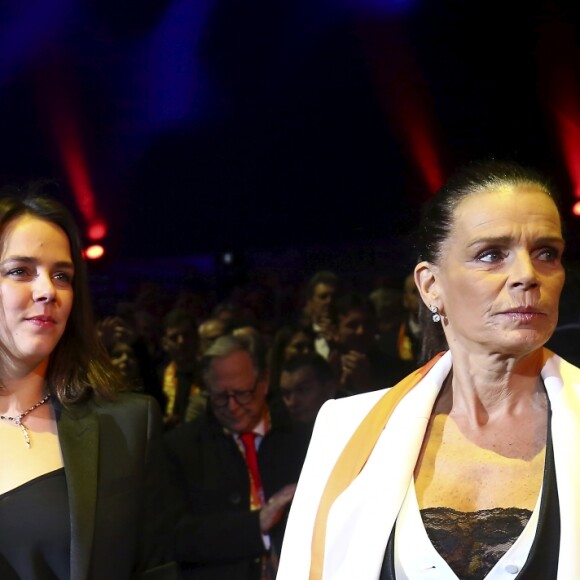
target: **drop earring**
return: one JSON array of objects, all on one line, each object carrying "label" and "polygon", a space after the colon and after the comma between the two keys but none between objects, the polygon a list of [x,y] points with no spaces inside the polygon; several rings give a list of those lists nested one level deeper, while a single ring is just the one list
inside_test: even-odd
[{"label": "drop earring", "polygon": [[432,319],[434,323],[437,323],[441,321],[441,315],[439,314],[439,310],[437,306],[433,305],[430,305],[429,308],[432,313]]}]

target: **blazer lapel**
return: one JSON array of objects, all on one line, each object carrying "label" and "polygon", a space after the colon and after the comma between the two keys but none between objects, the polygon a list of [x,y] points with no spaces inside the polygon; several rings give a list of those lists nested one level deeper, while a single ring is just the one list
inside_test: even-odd
[{"label": "blazer lapel", "polygon": [[578,491],[580,487],[580,466],[578,462],[580,455],[580,370],[545,349],[545,363],[542,374],[552,409],[552,420],[551,424],[555,466],[560,508],[560,548],[558,568],[558,578],[566,579],[576,577],[580,566],[580,505]]},{"label": "blazer lapel", "polygon": [[68,490],[71,530],[71,578],[80,579],[88,578],[92,551],[97,493],[99,426],[96,414],[90,412],[86,405],[75,408],[61,408],[57,416],[58,433],[64,464]]},{"label": "blazer lapel", "polygon": [[401,399],[381,433],[377,442],[360,473],[342,494],[337,498],[329,511],[322,578],[332,578],[336,580],[349,580],[353,578],[378,578],[388,537],[385,531],[392,528],[409,485],[425,433],[433,406],[443,382],[451,367],[451,355],[447,352],[420,382]]}]

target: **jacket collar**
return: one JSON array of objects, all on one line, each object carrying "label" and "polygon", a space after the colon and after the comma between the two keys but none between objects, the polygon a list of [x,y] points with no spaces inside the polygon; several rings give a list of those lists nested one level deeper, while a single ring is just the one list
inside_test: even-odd
[{"label": "jacket collar", "polygon": [[65,407],[57,404],[55,406],[59,439],[65,470],[68,491],[71,529],[71,578],[83,579],[89,577],[95,522],[99,452],[99,427],[97,415],[89,410],[86,404]]}]

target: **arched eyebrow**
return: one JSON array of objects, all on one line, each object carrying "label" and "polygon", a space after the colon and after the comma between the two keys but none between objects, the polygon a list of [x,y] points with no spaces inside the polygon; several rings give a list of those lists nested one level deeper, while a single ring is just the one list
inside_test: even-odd
[{"label": "arched eyebrow", "polygon": [[[0,263],[3,265],[12,262],[17,262],[29,264],[35,264],[39,261],[29,256],[21,256],[15,255],[13,256],[9,256]],[[61,269],[74,270],[74,264],[70,261],[58,261],[53,264],[53,268]]]},{"label": "arched eyebrow", "polygon": [[[511,236],[491,236],[474,240],[467,245],[471,247],[479,245],[502,245],[504,246],[509,244],[515,239]],[[557,245],[563,247],[565,246],[565,240],[560,236],[543,236],[535,240],[535,245]]]}]

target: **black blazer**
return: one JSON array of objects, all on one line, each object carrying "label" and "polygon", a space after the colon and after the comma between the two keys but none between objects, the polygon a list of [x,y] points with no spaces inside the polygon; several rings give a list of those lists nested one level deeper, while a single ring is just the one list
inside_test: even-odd
[{"label": "black blazer", "polygon": [[[208,406],[207,413],[166,433],[168,452],[190,507],[190,517],[182,520],[177,539],[177,558],[182,562],[187,578],[221,580],[250,580],[259,577],[259,559],[265,550],[259,524],[259,511],[250,511],[250,484],[246,463],[233,437],[225,433]],[[275,402],[271,407],[272,429],[264,436],[258,451],[258,462],[266,499],[287,484],[297,482],[307,449],[310,433],[307,429],[293,426],[281,405]],[[285,519],[269,533],[274,549],[280,549],[285,524]]]},{"label": "black blazer", "polygon": [[150,396],[126,393],[119,396],[115,401],[95,400],[66,407],[56,404],[58,434],[64,463],[69,499],[71,527],[71,580],[150,578],[171,579],[180,577],[176,564],[172,563],[173,535],[177,506],[170,502],[172,491],[166,478],[167,466],[163,447],[162,424],[158,404]]}]

